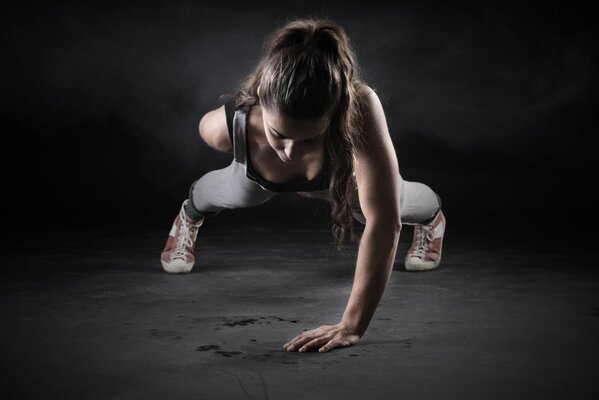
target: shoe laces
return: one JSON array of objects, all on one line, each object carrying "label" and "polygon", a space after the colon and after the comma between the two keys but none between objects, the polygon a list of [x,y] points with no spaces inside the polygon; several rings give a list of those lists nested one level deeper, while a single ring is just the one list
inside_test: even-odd
[{"label": "shoe laces", "polygon": [[416,257],[423,258],[427,252],[429,244],[433,241],[433,229],[432,225],[415,225],[416,233],[416,244],[411,256]]},{"label": "shoe laces", "polygon": [[193,246],[194,242],[193,235],[198,228],[201,224],[200,222],[192,223],[188,222],[185,218],[181,218],[181,222],[176,242],[175,248],[172,253],[171,259],[179,258],[185,260],[185,256],[189,253],[187,249]]}]

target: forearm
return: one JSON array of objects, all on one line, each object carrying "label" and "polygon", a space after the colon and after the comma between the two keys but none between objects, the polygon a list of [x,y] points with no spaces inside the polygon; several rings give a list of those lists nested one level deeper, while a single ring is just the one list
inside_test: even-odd
[{"label": "forearm", "polygon": [[400,233],[400,229],[395,229],[392,225],[386,224],[371,225],[367,223],[360,242],[352,291],[341,322],[349,326],[362,336],[366,330],[388,283],[393,267]]}]

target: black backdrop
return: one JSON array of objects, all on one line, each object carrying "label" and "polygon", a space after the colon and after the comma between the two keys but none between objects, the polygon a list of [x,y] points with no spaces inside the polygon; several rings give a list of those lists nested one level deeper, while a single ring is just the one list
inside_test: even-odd
[{"label": "black backdrop", "polygon": [[[446,216],[454,228],[517,227],[526,231],[537,226],[562,228],[585,225],[594,210],[594,173],[597,163],[592,140],[597,130],[596,24],[589,7],[574,1],[546,1],[538,4],[494,2],[336,2],[304,1],[300,4],[174,1],[21,3],[5,8],[2,15],[2,138],[3,220],[18,227],[20,223],[89,225],[126,223],[164,226],[167,232],[191,183],[208,171],[228,165],[232,156],[211,150],[199,137],[196,126],[204,113],[219,106],[218,95],[236,90],[241,80],[255,65],[265,35],[293,17],[326,16],[342,24],[352,40],[366,81],[377,90],[383,103],[404,179],[426,183],[442,196]],[[326,207],[291,195],[283,195],[252,210],[231,210],[221,214],[223,222],[228,218],[306,220],[306,216],[326,218]]]}]

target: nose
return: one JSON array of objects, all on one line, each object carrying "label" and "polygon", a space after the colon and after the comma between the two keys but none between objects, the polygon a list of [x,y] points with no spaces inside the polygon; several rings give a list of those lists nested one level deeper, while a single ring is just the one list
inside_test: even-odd
[{"label": "nose", "polygon": [[287,158],[291,160],[299,159],[303,156],[303,152],[301,150],[300,146],[292,143],[292,144],[287,145],[284,150],[284,152]]}]

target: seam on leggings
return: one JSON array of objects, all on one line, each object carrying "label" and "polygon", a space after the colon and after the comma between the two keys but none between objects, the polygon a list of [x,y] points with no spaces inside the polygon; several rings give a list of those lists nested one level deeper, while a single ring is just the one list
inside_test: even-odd
[{"label": "seam on leggings", "polygon": [[198,211],[193,202],[193,189],[198,180],[195,180],[191,185],[189,189],[189,196],[188,194],[189,201],[189,205],[190,207],[194,212],[195,213],[199,215],[203,215]]},{"label": "seam on leggings", "polygon": [[[195,186],[195,184],[200,180],[198,179],[191,184],[188,197],[189,199],[188,203],[188,207],[191,208],[192,212],[196,215],[189,217],[196,219],[215,216],[216,215],[220,213],[220,211],[209,213],[203,213],[198,210],[195,206],[193,202],[193,190]],[[196,218],[193,217],[198,217]]]}]

